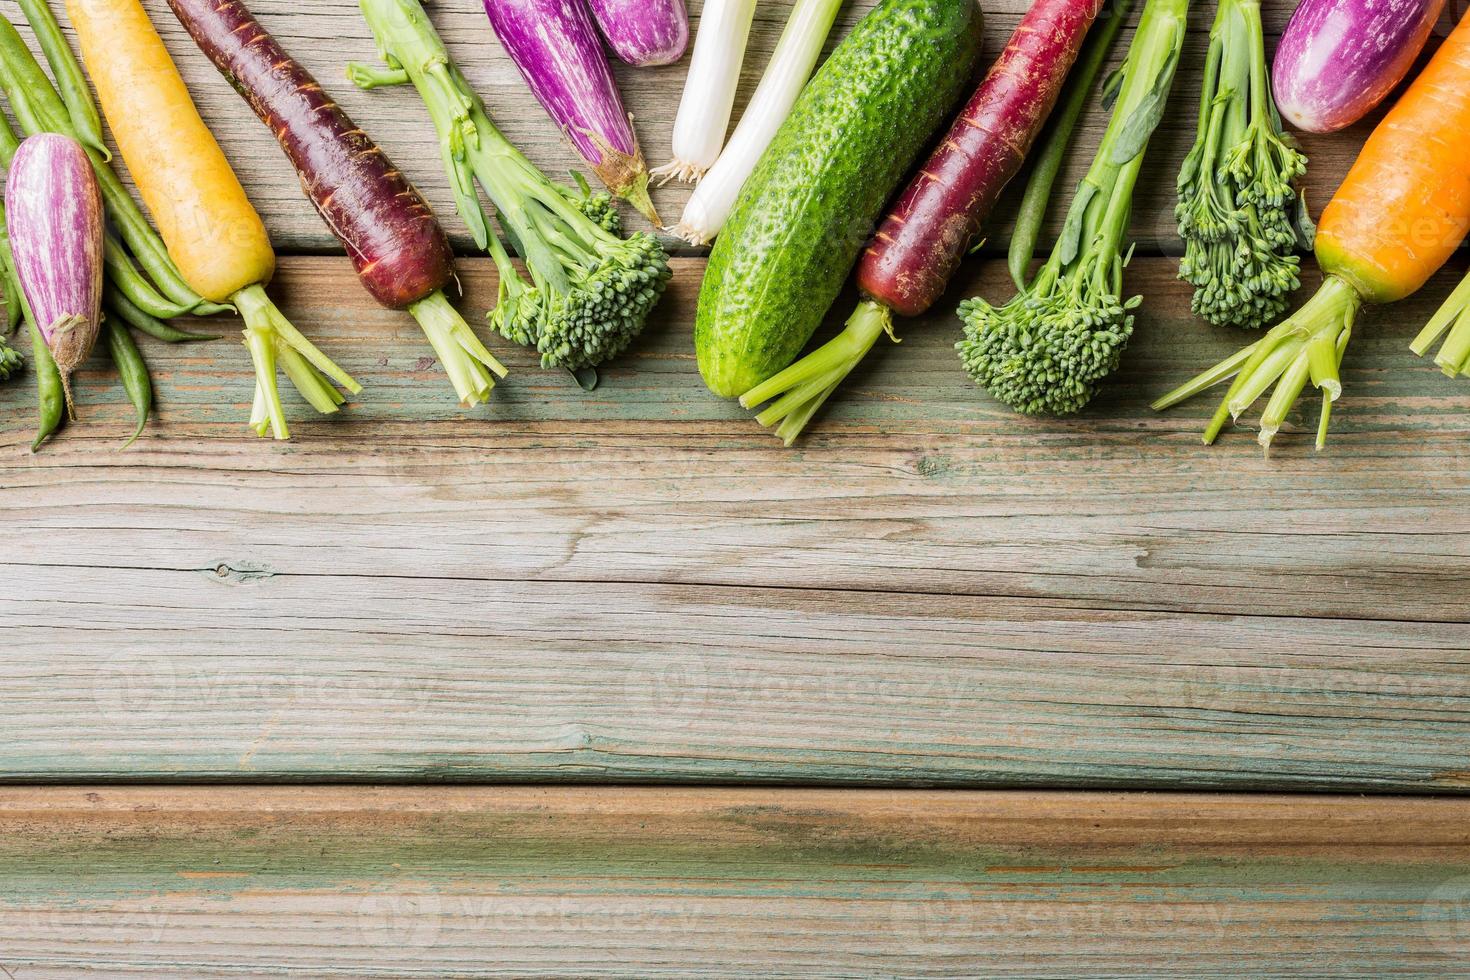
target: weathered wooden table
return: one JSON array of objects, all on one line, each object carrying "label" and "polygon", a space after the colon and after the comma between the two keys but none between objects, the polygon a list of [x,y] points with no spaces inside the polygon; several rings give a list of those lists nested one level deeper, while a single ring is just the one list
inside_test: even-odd
[{"label": "weathered wooden table", "polygon": [[[0,734],[0,970],[17,980],[95,970],[104,975],[858,975],[1470,975],[1470,543],[1470,389],[1409,354],[1406,343],[1465,267],[1459,261],[1417,299],[1367,317],[1350,353],[1330,449],[1318,455],[1296,425],[1267,460],[1247,432],[1201,447],[1205,401],[1157,416],[1148,398],[1238,346],[1241,337],[1194,323],[1175,273],[1170,186],[1186,146],[1210,5],[1202,3],[1176,100],[1137,204],[1132,286],[1148,297],[1122,374],[1080,419],[1021,420],[971,386],[952,354],[959,297],[1007,293],[1000,262],[972,261],[941,308],[873,356],[802,443],[790,451],[700,384],[689,330],[704,260],[687,252],[647,339],[588,395],[501,340],[492,344],[515,372],[485,408],[461,411],[412,320],[371,306],[266,132],[179,30],[161,0],[148,3],[284,255],[276,292],[298,323],[366,386],[349,411],[325,420],[297,410],[289,445],[257,440],[242,426],[252,387],[239,345],[145,348],[159,386],[159,419],[124,453],[130,411],[101,363],[79,378],[84,421],[33,457],[31,383],[0,387]],[[355,92],[341,69],[373,48],[351,0],[257,0],[252,7],[428,192],[467,256],[426,116],[411,91]],[[439,0],[434,16],[507,134],[551,172],[575,163],[500,51],[474,0]],[[619,73],[650,158],[663,158],[684,68]],[[1337,183],[1367,129],[1307,141],[1319,205]],[[762,4],[741,98],[756,80],[790,4]],[[490,263],[463,259],[464,308],[477,315],[494,300]],[[1025,0],[986,0],[992,54],[1003,44]],[[1291,4],[1268,5],[1269,30],[1279,33]],[[657,202],[676,215],[684,194],[670,187]],[[840,32],[871,4],[852,0]]]}]

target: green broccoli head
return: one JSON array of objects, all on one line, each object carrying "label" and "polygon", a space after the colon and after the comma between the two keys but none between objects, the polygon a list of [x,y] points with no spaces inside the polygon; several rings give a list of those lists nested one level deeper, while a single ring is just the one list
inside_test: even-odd
[{"label": "green broccoli head", "polygon": [[977,297],[961,304],[959,312],[964,322],[965,338],[956,345],[968,374],[994,397],[1025,415],[1068,415],[1082,410],[1096,394],[1100,382],[1116,370],[1133,332],[1133,310],[1140,298],[1124,302],[1114,295],[1075,297],[1065,292],[1039,298],[1025,293],[998,310]]},{"label": "green broccoli head", "polygon": [[0,382],[8,381],[22,373],[24,362],[22,355],[6,343],[4,339],[0,337]]},{"label": "green broccoli head", "polygon": [[601,263],[575,280],[573,288],[542,321],[536,347],[541,354],[543,367],[561,367],[573,370],[595,366],[620,354],[643,330],[647,317],[663,294],[671,274],[665,252],[652,235],[637,233],[601,251]]}]

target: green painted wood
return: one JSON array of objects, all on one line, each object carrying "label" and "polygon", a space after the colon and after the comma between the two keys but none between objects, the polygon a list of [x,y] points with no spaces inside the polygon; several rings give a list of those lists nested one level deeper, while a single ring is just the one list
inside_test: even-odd
[{"label": "green painted wood", "polygon": [[1466,801],[1165,795],[608,789],[98,789],[0,789],[1,967],[16,978],[98,972],[111,976],[871,976],[1459,976],[1470,950],[1470,835]]},{"label": "green painted wood", "polygon": [[[695,373],[688,329],[702,263],[685,259],[651,332],[591,396],[499,341],[513,372],[485,408],[461,411],[409,318],[373,308],[342,259],[287,259],[278,284],[282,306],[365,383],[364,397],[336,419],[298,422],[292,444],[259,441],[241,427],[251,382],[240,346],[145,347],[159,378],[161,417],[133,449],[118,453],[130,413],[99,367],[79,379],[83,421],[40,455],[29,454],[29,382],[0,388],[0,506],[8,518],[0,571],[1,774],[8,779],[659,780],[1464,791],[1470,782],[1470,647],[1463,581],[1470,545],[1470,391],[1408,353],[1407,341],[1454,279],[1446,272],[1417,300],[1367,316],[1349,354],[1332,445],[1319,455],[1295,426],[1268,460],[1245,431],[1208,450],[1196,438],[1209,404],[1156,415],[1147,399],[1242,339],[1195,325],[1168,262],[1140,259],[1129,280],[1149,297],[1122,374],[1086,415],[1065,421],[1021,420],[978,393],[958,369],[948,309],[965,293],[1005,294],[999,264],[977,263],[933,317],[902,327],[903,344],[883,346],[798,447],[787,451],[734,406],[710,397]],[[486,261],[465,263],[466,310],[484,310],[495,293]]]},{"label": "green painted wood", "polygon": [[[252,0],[250,8],[425,192],[461,249],[474,250],[455,214],[432,126],[411,89],[358,92],[344,77],[347,62],[373,58],[373,42],[353,0]],[[209,124],[245,182],[278,247],[286,251],[341,251],[301,194],[299,183],[271,136],[199,52],[168,11],[166,0],[144,0]],[[495,39],[477,2],[431,4],[432,14],[451,51],[508,136],[550,175],[585,168],[548,120]],[[1199,3],[1194,14],[1194,31],[1181,66],[1175,110],[1161,129],[1134,208],[1134,230],[1141,253],[1180,250],[1172,215],[1174,178],[1193,138],[1192,106],[1197,97],[1212,7]],[[669,156],[672,126],[688,63],[637,71],[614,61],[614,70],[650,165],[664,162]],[[1302,142],[1314,160],[1309,198],[1320,207],[1340,180],[1371,126],[1364,124],[1334,136],[1303,135]],[[791,0],[766,0],[758,6],[735,109],[738,114],[759,80],[791,7]],[[983,0],[987,20],[986,63],[999,54],[1029,0]],[[653,195],[665,221],[672,225],[688,196],[688,188],[670,184]],[[833,44],[873,5],[874,0],[848,0],[833,30]],[[1288,0],[1263,9],[1272,46],[1296,2]],[[1083,120],[1079,144],[1094,146],[1106,124],[1106,114],[1095,106]],[[1071,187],[1081,178],[1088,160],[1070,161],[1058,187]],[[996,216],[991,240],[1004,243],[1010,204]],[[15,0],[0,0],[0,11],[19,21]],[[703,3],[689,0],[696,23]]]}]

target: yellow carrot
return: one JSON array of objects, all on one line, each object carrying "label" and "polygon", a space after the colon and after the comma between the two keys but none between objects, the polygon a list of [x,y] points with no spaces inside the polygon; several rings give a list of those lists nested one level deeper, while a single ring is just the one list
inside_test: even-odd
[{"label": "yellow carrot", "polygon": [[290,437],[276,382],[277,362],[304,397],[320,412],[334,412],[345,399],[331,381],[356,394],[361,387],[296,330],[266,295],[264,287],[275,271],[275,256],[265,228],[213,134],[203,122],[174,63],[139,0],[65,0],[103,110],[121,153],[176,265],[190,285],[209,300],[234,303],[245,321],[245,342],[255,366],[256,390],[251,422],[261,436],[269,428],[278,439]]},{"label": "yellow carrot", "polygon": [[1322,410],[1317,431],[1317,448],[1324,447],[1332,404],[1341,393],[1339,368],[1361,306],[1395,302],[1415,293],[1450,256],[1470,229],[1470,156],[1465,147],[1465,134],[1470,131],[1470,17],[1468,13],[1367,141],[1351,171],[1323,213],[1316,237],[1316,257],[1327,277],[1319,292],[1293,315],[1257,342],[1155,402],[1154,408],[1167,408],[1223,380],[1235,379],[1206,432],[1205,442],[1212,442],[1228,419],[1237,417],[1275,385],[1261,420],[1259,440],[1267,446],[1308,381],[1322,392]]}]

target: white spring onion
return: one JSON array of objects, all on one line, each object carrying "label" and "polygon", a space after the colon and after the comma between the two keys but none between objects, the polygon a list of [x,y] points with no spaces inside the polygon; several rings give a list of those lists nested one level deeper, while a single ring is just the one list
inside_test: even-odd
[{"label": "white spring onion", "polygon": [[715,162],[724,143],[757,0],[707,0],[698,25],[689,71],[674,126],[672,144],[674,160],[651,172],[666,182],[671,179],[689,182],[697,181]]},{"label": "white spring onion", "polygon": [[797,0],[770,62],[729,143],[693,193],[672,233],[696,245],[706,244],[717,235],[728,218],[742,188],[792,108],[812,72],[843,0]]}]

